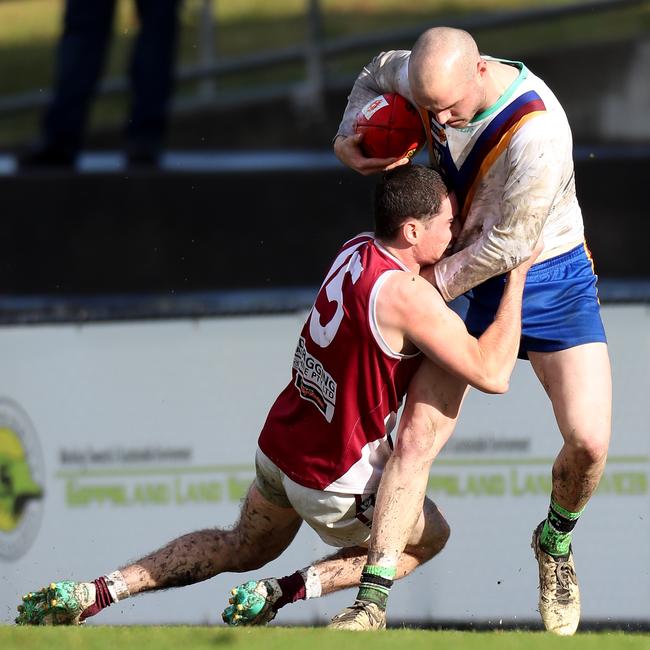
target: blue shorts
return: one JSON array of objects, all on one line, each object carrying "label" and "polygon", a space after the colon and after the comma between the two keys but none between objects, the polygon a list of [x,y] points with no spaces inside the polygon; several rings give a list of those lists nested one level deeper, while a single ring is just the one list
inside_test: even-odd
[{"label": "blue shorts", "polygon": [[[522,321],[522,335],[519,358],[528,359],[527,351],[548,352],[563,350],[590,342],[607,342],[601,318],[596,285],[597,279],[586,246],[582,244],[564,254],[535,265],[528,271],[523,298]],[[468,331],[475,336],[480,336],[493,321],[504,289],[505,274],[490,279],[466,293],[469,303],[465,320]]]}]

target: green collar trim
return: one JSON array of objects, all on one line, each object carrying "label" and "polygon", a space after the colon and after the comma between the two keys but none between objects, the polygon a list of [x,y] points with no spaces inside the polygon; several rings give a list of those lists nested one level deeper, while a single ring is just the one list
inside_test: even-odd
[{"label": "green collar trim", "polygon": [[477,123],[501,109],[504,104],[509,101],[519,86],[528,76],[528,70],[522,62],[503,59],[499,59],[487,56],[482,57],[488,61],[494,61],[514,66],[519,69],[519,74],[517,77],[494,104],[482,112],[474,116],[470,123],[471,124]]}]

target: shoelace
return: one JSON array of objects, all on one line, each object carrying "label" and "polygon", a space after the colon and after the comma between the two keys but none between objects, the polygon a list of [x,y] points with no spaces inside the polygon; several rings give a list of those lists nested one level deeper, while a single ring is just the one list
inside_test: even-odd
[{"label": "shoelace", "polygon": [[558,586],[556,590],[556,595],[558,602],[565,603],[570,602],[570,583],[577,584],[574,570],[567,561],[558,561],[556,567],[555,572]]},{"label": "shoelace", "polygon": [[362,612],[366,614],[370,620],[374,620],[374,617],[372,616],[366,603],[360,601],[356,601],[352,606],[348,607],[346,611],[336,616],[335,620],[341,621],[341,620],[345,621],[356,618],[357,615]]}]

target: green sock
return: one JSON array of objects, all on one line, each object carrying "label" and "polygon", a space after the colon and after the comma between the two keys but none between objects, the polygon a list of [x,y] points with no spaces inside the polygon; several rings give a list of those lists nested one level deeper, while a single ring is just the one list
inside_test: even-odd
[{"label": "green sock", "polygon": [[386,567],[366,564],[362,572],[360,586],[356,599],[377,604],[381,609],[385,610],[388,598],[396,572],[396,567]]},{"label": "green sock", "polygon": [[544,523],[540,536],[540,545],[543,550],[549,554],[555,556],[564,556],[569,555],[572,535],[572,532],[584,508],[578,512],[572,512],[568,511],[551,499],[547,518]]}]

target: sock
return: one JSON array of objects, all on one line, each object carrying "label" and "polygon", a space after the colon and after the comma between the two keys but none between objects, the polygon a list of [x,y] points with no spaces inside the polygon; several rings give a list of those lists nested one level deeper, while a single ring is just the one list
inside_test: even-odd
[{"label": "sock", "polygon": [[382,610],[386,609],[387,602],[396,572],[396,567],[385,567],[366,564],[362,572],[360,583],[360,587],[356,599],[377,604]]},{"label": "sock", "polygon": [[308,599],[321,597],[322,591],[322,586],[319,573],[312,565],[300,571],[301,574],[305,583],[305,588],[306,592],[305,598]]},{"label": "sock", "polygon": [[104,576],[106,579],[106,583],[114,602],[122,600],[130,596],[130,592],[121,572],[118,570]]},{"label": "sock", "polygon": [[91,583],[95,586],[95,602],[84,610],[80,617],[82,621],[91,616],[95,615],[113,603],[128,597],[130,593],[123,577],[119,570],[95,580]]},{"label": "sock", "polygon": [[551,499],[547,518],[544,523],[540,536],[540,545],[543,550],[549,554],[555,556],[568,556],[572,537],[572,532],[584,508],[578,512],[572,512],[568,511]]},{"label": "sock", "polygon": [[317,571],[311,566],[277,580],[283,594],[275,602],[272,607],[274,611],[276,611],[288,604],[298,601],[318,597],[321,595],[321,586],[320,577]]},{"label": "sock", "polygon": [[83,611],[80,616],[80,620],[82,621],[91,616],[95,615],[115,602],[110,593],[105,577],[101,577],[93,581],[95,588],[95,602]]}]

